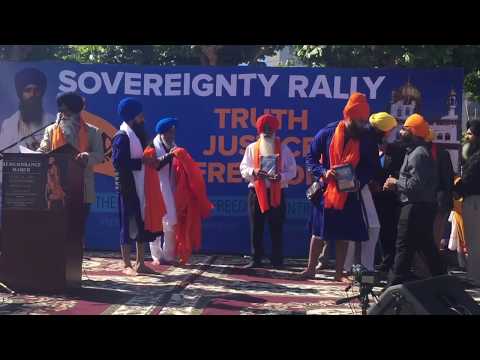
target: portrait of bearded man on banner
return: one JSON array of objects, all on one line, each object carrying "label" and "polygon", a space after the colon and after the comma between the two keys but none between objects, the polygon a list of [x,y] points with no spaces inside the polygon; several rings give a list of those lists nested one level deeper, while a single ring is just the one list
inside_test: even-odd
[{"label": "portrait of bearded man on banner", "polygon": [[[46,91],[47,85],[47,79],[44,73],[34,68],[26,68],[15,74],[15,88],[19,101],[18,110],[8,118],[0,122],[0,150],[16,142],[21,138],[26,136],[45,126],[55,120],[55,116],[44,111],[43,104],[43,97]],[[40,132],[26,139],[20,144],[32,150],[37,149],[43,136],[43,132]],[[18,145],[6,150],[6,152],[15,153],[20,152]]]}]

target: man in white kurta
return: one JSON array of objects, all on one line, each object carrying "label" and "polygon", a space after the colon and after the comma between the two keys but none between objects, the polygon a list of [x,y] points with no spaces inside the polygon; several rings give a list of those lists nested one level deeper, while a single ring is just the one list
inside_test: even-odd
[{"label": "man in white kurta", "polygon": [[[18,110],[8,117],[0,122],[0,151],[18,141],[22,138],[27,136],[55,121],[56,116],[46,113],[43,108],[43,97],[45,93],[47,84],[46,76],[38,70],[33,68],[27,68],[18,72],[15,76],[15,88],[19,101]],[[18,144],[3,151],[6,153],[20,153],[19,144],[32,150],[36,150],[40,144],[43,137],[43,131],[38,131],[38,133],[28,137]],[[2,168],[0,165],[0,208],[1,210],[2,188]]]},{"label": "man in white kurta", "polygon": [[166,213],[162,219],[163,227],[163,246],[162,243],[162,237],[157,237],[155,241],[150,243],[150,249],[154,264],[174,264],[176,256],[175,250],[176,244],[175,226],[177,223],[177,218],[174,194],[175,194],[175,174],[172,168],[173,152],[176,146],[175,141],[175,137],[177,121],[175,118],[163,118],[158,121],[155,129],[157,134],[153,141],[153,145],[156,151],[158,162],[157,170],[160,184],[160,188],[166,208]]},{"label": "man in white kurta", "polygon": [[[33,68],[28,68],[22,70],[15,75],[15,87],[19,102],[18,110],[9,117],[1,121],[0,132],[0,149],[7,147],[22,138],[29,135],[55,121],[56,116],[46,113],[43,108],[43,97],[45,93],[47,84],[46,76],[38,70]],[[24,140],[20,144],[32,150],[37,150],[43,137],[43,132],[41,131],[36,134]],[[19,146],[17,145],[4,152],[19,153]]]},{"label": "man in white kurta", "polygon": [[[280,124],[278,120],[272,114],[265,114],[257,119],[257,128],[260,138],[246,148],[240,167],[242,177],[249,182],[248,208],[250,223],[250,233],[253,259],[245,268],[262,267],[264,226],[266,221],[268,221],[272,245],[271,263],[276,268],[281,268],[283,264],[283,225],[285,221],[286,205],[284,189],[288,187],[288,182],[295,178],[297,169],[295,159],[289,148],[284,144],[280,144],[280,139],[275,136]],[[275,167],[271,173],[261,160],[264,156],[269,157],[279,156]]]}]

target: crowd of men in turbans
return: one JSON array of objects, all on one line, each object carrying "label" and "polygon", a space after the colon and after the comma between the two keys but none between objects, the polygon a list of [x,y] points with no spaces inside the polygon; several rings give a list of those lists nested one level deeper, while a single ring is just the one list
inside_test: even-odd
[{"label": "crowd of men in turbans", "polygon": [[[314,181],[309,226],[311,235],[308,267],[298,276],[303,279],[315,278],[317,270],[325,266],[329,246],[335,245],[335,281],[349,281],[348,274],[352,264],[361,264],[370,270],[377,270],[389,275],[389,284],[394,285],[418,279],[412,267],[421,261],[432,276],[446,274],[447,267],[440,254],[446,224],[458,208],[454,205],[462,201],[461,214],[454,225],[456,233],[461,227],[461,240],[468,255],[467,268],[472,279],[480,279],[480,274],[476,267],[480,229],[474,219],[480,209],[479,156],[479,122],[468,122],[463,152],[463,175],[455,177],[449,153],[434,144],[435,135],[428,123],[420,114],[412,114],[401,126],[392,115],[384,112],[371,114],[366,95],[354,92],[350,97],[339,120],[327,125],[315,135],[305,160],[306,166]],[[147,145],[142,104],[128,97],[120,102],[117,112],[124,122],[113,142],[113,160],[116,171],[120,205],[121,247],[127,273],[152,272],[143,262],[143,243],[149,242],[154,264],[185,264],[194,250],[199,249],[201,241],[201,221],[207,217],[213,207],[208,200],[204,181],[190,154],[175,144],[176,118],[163,118],[156,125],[156,138]],[[273,268],[284,268],[283,243],[283,226],[286,220],[286,189],[297,173],[294,155],[278,136],[279,120],[271,114],[264,114],[256,120],[258,139],[247,147],[240,168],[241,174],[248,184],[247,203],[252,251],[251,261],[243,268],[265,267],[263,238],[267,222],[272,241],[270,263]],[[341,185],[341,173],[347,164],[353,175],[353,187],[344,190]],[[129,245],[137,243],[137,261],[134,267],[130,264]],[[182,181],[182,169],[186,180]]]},{"label": "crowd of men in turbans", "polygon": [[[389,285],[398,284],[417,279],[411,267],[421,261],[432,276],[444,274],[447,268],[440,254],[446,223],[452,221],[452,233],[448,247],[464,255],[465,265],[472,280],[480,281],[480,160],[480,121],[468,121],[462,151],[462,172],[456,176],[448,153],[433,143],[435,136],[426,119],[419,114],[412,114],[402,125],[391,115],[385,112],[372,114],[366,97],[363,93],[352,93],[337,121],[330,123],[318,131],[305,158],[306,170],[312,175],[313,183],[307,190],[311,204],[311,215],[308,222],[311,237],[307,268],[298,277],[302,279],[315,278],[317,270],[327,267],[328,248],[335,245],[335,280],[341,282],[349,281],[348,272],[353,264],[361,264],[370,270],[376,270],[389,274]],[[202,173],[187,149],[176,144],[177,118],[161,118],[155,125],[155,138],[148,140],[142,103],[133,98],[125,98],[118,103],[117,112],[122,123],[112,142],[112,155],[119,206],[120,243],[125,273],[131,275],[155,272],[145,262],[145,245],[149,244],[153,265],[164,264],[182,266],[188,262],[192,253],[201,247],[202,221],[210,215],[214,205],[209,201]],[[251,260],[244,268],[265,267],[263,240],[266,222],[272,239],[271,264],[275,269],[284,268],[283,243],[283,225],[287,221],[285,188],[296,176],[296,161],[291,151],[278,135],[279,119],[268,113],[256,119],[257,139],[246,148],[240,167],[241,175],[248,184],[247,202],[252,250]],[[76,93],[64,93],[57,97],[58,113],[56,122],[46,128],[37,150],[48,152],[68,143],[78,149],[77,160],[85,165],[85,210],[81,220],[83,230],[95,192],[93,166],[104,161],[101,131],[83,120],[81,114],[85,106],[84,99]],[[41,95],[43,78],[37,78],[39,86],[28,88],[20,75],[17,90],[22,102],[18,118],[28,117],[28,109],[36,107],[35,90]],[[134,243],[136,247],[136,261],[132,265],[130,250]]]}]

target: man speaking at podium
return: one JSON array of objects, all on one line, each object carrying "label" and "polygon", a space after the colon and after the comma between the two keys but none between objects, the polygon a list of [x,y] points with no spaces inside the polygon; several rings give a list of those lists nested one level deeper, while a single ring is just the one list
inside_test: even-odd
[{"label": "man speaking at podium", "polygon": [[81,220],[82,226],[82,236],[85,247],[85,241],[84,237],[86,221],[90,210],[90,204],[96,201],[95,187],[93,166],[104,161],[104,152],[101,131],[97,128],[87,123],[81,118],[80,113],[84,107],[84,102],[81,96],[72,92],[60,94],[57,98],[58,113],[56,122],[45,129],[43,138],[37,151],[47,153],[56,149],[68,143],[78,150],[77,160],[83,163],[86,167],[84,173],[84,212]]}]

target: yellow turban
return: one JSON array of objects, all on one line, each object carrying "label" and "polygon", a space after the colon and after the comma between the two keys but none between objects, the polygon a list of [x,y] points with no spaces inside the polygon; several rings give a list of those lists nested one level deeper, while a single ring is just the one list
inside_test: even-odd
[{"label": "yellow turban", "polygon": [[395,118],[393,116],[386,112],[380,112],[371,115],[369,120],[372,126],[384,132],[386,132],[396,127],[397,126],[397,122]]}]

